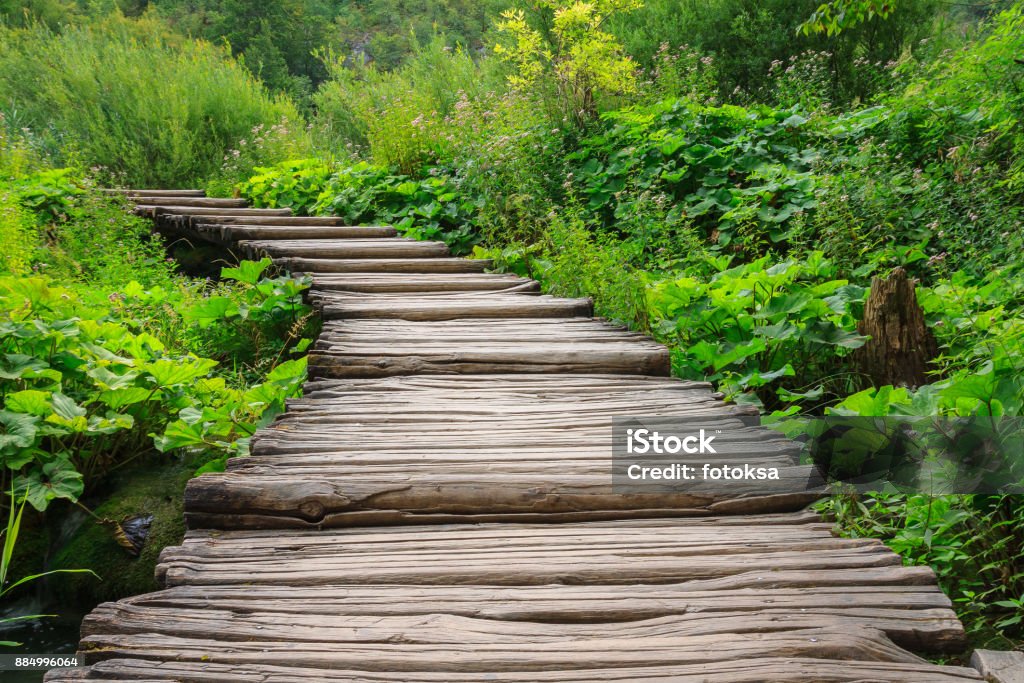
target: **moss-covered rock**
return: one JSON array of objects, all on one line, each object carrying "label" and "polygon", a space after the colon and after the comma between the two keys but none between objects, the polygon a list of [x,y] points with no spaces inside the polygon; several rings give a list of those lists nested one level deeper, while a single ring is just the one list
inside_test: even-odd
[{"label": "moss-covered rock", "polygon": [[194,464],[175,461],[169,463],[151,464],[118,474],[103,501],[93,511],[99,518],[121,521],[141,515],[153,515],[147,539],[138,557],[134,557],[117,542],[111,526],[87,518],[55,552],[50,565],[50,569],[90,569],[100,576],[100,581],[87,574],[69,574],[56,577],[50,588],[61,601],[81,605],[93,605],[100,602],[159,589],[154,577],[154,571],[160,551],[166,546],[180,544],[184,533],[182,496],[185,484],[194,472]]}]

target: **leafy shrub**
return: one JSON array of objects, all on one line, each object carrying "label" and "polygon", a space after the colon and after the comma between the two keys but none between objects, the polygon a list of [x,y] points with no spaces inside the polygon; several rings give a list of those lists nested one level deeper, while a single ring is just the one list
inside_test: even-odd
[{"label": "leafy shrub", "polygon": [[763,246],[787,240],[786,221],[815,206],[815,178],[807,172],[818,154],[801,133],[808,120],[797,113],[765,109],[747,110],[732,106],[716,108],[693,107],[683,100],[606,114],[607,132],[584,140],[580,151],[569,156],[576,166],[575,185],[589,208],[611,225],[637,211],[633,203],[645,190],[665,193],[671,206],[664,215],[670,220],[686,217],[705,229],[710,240],[723,248],[729,245],[751,223],[758,229],[735,245],[738,250],[757,253]]},{"label": "leafy shrub", "polygon": [[21,274],[28,272],[32,258],[36,239],[34,220],[15,198],[10,190],[0,188],[0,273]]},{"label": "leafy shrub", "polygon": [[[657,335],[672,345],[674,371],[684,378],[713,380],[737,400],[763,402],[768,408],[800,400],[844,395],[856,384],[842,360],[865,340],[856,331],[859,308],[865,296],[865,289],[834,277],[837,268],[817,252],[801,262],[791,260],[771,265],[769,256],[730,269],[727,257],[719,257],[711,261],[718,272],[707,279],[697,276],[677,277],[652,285],[648,296]],[[752,389],[752,395],[738,395]]]},{"label": "leafy shrub", "polygon": [[18,180],[14,185],[18,202],[25,208],[36,214],[39,220],[45,223],[66,219],[73,204],[74,197],[84,193],[80,186],[80,180],[76,179],[72,168],[44,170]]},{"label": "leafy shrub", "polygon": [[[196,356],[151,334],[140,316],[161,317],[170,295],[161,289],[146,290],[134,282],[102,299],[90,290],[74,291],[38,277],[0,278],[0,395],[4,407],[0,414],[0,453],[4,459],[0,484],[13,475],[17,492],[41,511],[55,498],[75,500],[110,469],[152,451],[153,435],[161,448],[200,444],[214,451],[239,453],[263,416],[283,408],[283,398],[297,393],[304,374],[304,360],[276,363],[264,382],[236,390],[228,384],[231,375],[211,376],[218,361]],[[272,315],[271,309],[300,307],[298,282],[280,294],[281,282],[254,281],[250,285],[262,315]],[[186,316],[210,316],[209,301],[186,310]],[[240,277],[258,276],[264,267],[242,264]],[[183,442],[182,432],[203,437],[197,444]],[[230,320],[231,312],[222,310],[221,316]]]},{"label": "leafy shrub", "polygon": [[473,224],[479,206],[476,200],[463,196],[452,178],[441,174],[419,179],[393,174],[364,162],[331,173],[323,163],[315,160],[285,162],[273,168],[260,169],[260,174],[241,186],[241,192],[257,206],[289,206],[308,208],[315,214],[341,216],[353,224],[381,223],[394,225],[403,234],[417,239],[444,240],[455,254],[467,254],[477,239]]},{"label": "leafy shrub", "polygon": [[1013,648],[1024,634],[1022,623],[1024,587],[1024,566],[1020,551],[1024,530],[1024,498],[1015,495],[995,496],[973,495],[950,496],[898,495],[876,495],[867,497],[837,496],[825,501],[823,508],[835,515],[838,527],[844,536],[881,538],[909,564],[930,566],[934,569],[944,591],[950,598],[971,639],[980,647]]},{"label": "leafy shrub", "polygon": [[[635,328],[647,329],[649,321],[645,297],[646,276],[643,272],[629,265],[629,256],[626,249],[607,236],[596,235],[588,228],[579,209],[570,208],[558,215],[552,216],[545,237],[540,258],[529,257],[528,252],[526,261],[531,275],[541,281],[545,291],[562,296],[594,298],[596,314]],[[504,254],[498,264],[507,263],[510,255]]]},{"label": "leafy shrub", "polygon": [[265,275],[271,264],[270,258],[257,262],[243,261],[236,267],[221,269],[221,284],[205,291],[202,297],[187,302],[182,313],[183,320],[194,325],[197,338],[193,345],[206,355],[238,365],[263,365],[276,363],[286,351],[304,352],[315,329],[311,308],[303,302],[303,293],[311,284],[311,278],[285,275],[270,278]]},{"label": "leafy shrub", "polygon": [[315,158],[288,162],[269,168],[255,168],[256,174],[240,185],[239,189],[242,195],[250,199],[255,205],[273,208],[284,207],[291,208],[297,215],[306,215],[314,205],[331,173],[329,166]]}]

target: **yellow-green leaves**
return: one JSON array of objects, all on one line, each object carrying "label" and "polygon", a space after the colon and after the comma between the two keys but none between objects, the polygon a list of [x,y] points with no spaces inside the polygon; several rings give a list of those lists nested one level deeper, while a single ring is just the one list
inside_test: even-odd
[{"label": "yellow-green leaves", "polygon": [[531,0],[532,10],[548,16],[550,30],[543,32],[530,25],[522,8],[505,11],[496,26],[505,41],[495,45],[495,52],[516,69],[509,77],[510,84],[517,89],[526,90],[537,86],[545,74],[551,74],[569,115],[578,120],[593,118],[597,112],[595,98],[603,94],[610,95],[628,94],[636,91],[636,66],[615,37],[601,27],[611,15],[632,11],[642,6],[641,0],[596,0],[589,2],[575,0]]}]

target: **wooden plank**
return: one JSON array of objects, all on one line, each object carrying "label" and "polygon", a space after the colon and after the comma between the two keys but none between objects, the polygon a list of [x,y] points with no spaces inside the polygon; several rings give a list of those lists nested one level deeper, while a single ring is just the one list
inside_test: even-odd
[{"label": "wooden plank", "polygon": [[402,238],[389,239],[347,239],[337,240],[319,239],[297,240],[259,240],[238,242],[238,247],[248,253],[267,253],[276,257],[314,257],[320,259],[408,259],[438,257],[445,257],[449,255],[448,247],[442,242],[420,241]]},{"label": "wooden plank", "polygon": [[354,585],[460,585],[633,584],[676,583],[720,578],[752,572],[802,571],[811,573],[901,566],[901,559],[877,540],[833,538],[826,529],[797,525],[757,526],[755,518],[744,525],[690,524],[691,520],[634,520],[552,525],[519,525],[503,524],[402,527],[389,530],[295,531],[284,534],[273,531],[188,532],[182,547],[164,549],[158,573],[168,586],[276,585],[299,586]]},{"label": "wooden plank", "polygon": [[[325,320],[357,318],[394,318],[413,321],[431,321],[482,318],[543,318],[590,317],[593,311],[593,302],[589,299],[567,299],[548,296],[524,296],[520,293],[494,292],[475,293],[471,292],[446,293],[432,296],[408,293],[403,295],[371,294],[351,295],[347,293],[322,292],[314,300],[321,309]],[[486,326],[486,322],[481,320],[481,326]]]},{"label": "wooden plank", "polygon": [[1024,683],[1024,652],[1012,651],[974,650],[969,663],[980,672],[988,683]]},{"label": "wooden plank", "polygon": [[[269,216],[251,215],[246,216],[211,214],[205,214],[202,222],[221,225],[297,227],[302,226],[344,226],[348,224],[344,218],[329,216],[311,216],[273,215]],[[389,226],[360,226],[364,227],[391,227]]]},{"label": "wooden plank", "polygon": [[201,233],[208,234],[225,241],[250,240],[336,239],[371,238],[385,238],[394,237],[398,231],[390,227],[307,225],[277,225],[271,226],[198,223],[192,227]]},{"label": "wooden plank", "polygon": [[292,257],[278,257],[274,260],[281,266],[298,273],[480,273],[490,268],[494,264],[489,259],[439,258],[405,258],[345,259]]},{"label": "wooden plank", "polygon": [[269,216],[288,216],[292,213],[290,209],[264,209],[246,208],[194,207],[177,205],[171,206],[159,205],[137,205],[134,212],[147,217],[174,216],[215,216],[219,218],[226,216],[242,217]]},{"label": "wooden plank", "polygon": [[134,189],[104,188],[99,191],[105,194],[137,196],[166,197],[206,197],[205,190],[176,189]]},{"label": "wooden plank", "polygon": [[513,290],[527,292],[540,292],[539,282],[509,274],[492,273],[472,274],[417,274],[405,275],[384,273],[380,274],[314,274],[313,289],[318,292],[398,293],[415,292],[494,291]]},{"label": "wooden plank", "polygon": [[[98,663],[92,669],[94,676],[89,680],[143,680],[178,681],[190,683],[307,683],[312,680],[351,683],[578,683],[766,683],[860,683],[883,681],[890,683],[961,683],[981,680],[972,668],[896,662],[852,661],[790,657],[757,657],[738,660],[688,665],[682,664],[596,669],[581,661],[576,668],[539,671],[440,672],[428,671],[389,671],[329,669],[311,669],[266,662],[248,665],[126,659],[112,659]],[[46,679],[48,683],[60,683],[80,679],[53,677]]]},{"label": "wooden plank", "polygon": [[202,196],[195,197],[191,196],[174,195],[170,196],[164,195],[149,195],[129,194],[127,198],[139,205],[156,206],[194,207],[215,208],[244,208],[248,206],[248,202],[243,199],[219,198],[213,198]]}]

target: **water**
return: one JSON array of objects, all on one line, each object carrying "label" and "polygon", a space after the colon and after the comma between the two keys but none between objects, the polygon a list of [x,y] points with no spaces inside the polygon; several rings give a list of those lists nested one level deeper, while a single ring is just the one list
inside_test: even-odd
[{"label": "water", "polygon": [[[46,584],[52,578],[48,577],[32,583],[31,595],[0,607],[0,619],[29,614],[57,614],[55,618],[46,618],[0,627],[0,640],[15,641],[23,644],[13,648],[1,648],[4,654],[69,655],[76,652],[79,639],[81,621],[88,611],[80,608],[52,604],[53,598],[40,599],[47,595]],[[64,544],[86,519],[85,513],[78,510],[73,510],[63,518],[54,547],[59,547]],[[0,682],[5,683],[41,683],[45,671],[0,671]]]},{"label": "water", "polygon": [[[21,646],[14,648],[4,648],[3,653],[14,654],[20,653],[42,655],[74,654],[77,648],[81,622],[84,614],[76,611],[69,613],[65,608],[59,617],[36,620],[13,628],[0,631],[0,639],[21,642]],[[5,671],[0,673],[0,680],[4,683],[38,683],[42,681],[45,671]],[[31,606],[25,601],[11,608],[10,613],[26,613],[25,607]]]}]

